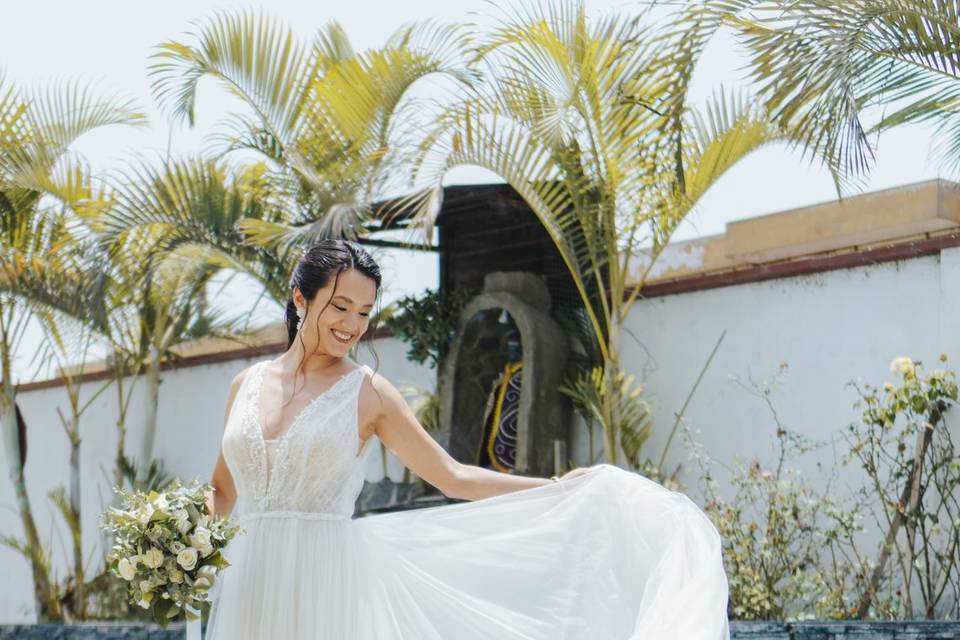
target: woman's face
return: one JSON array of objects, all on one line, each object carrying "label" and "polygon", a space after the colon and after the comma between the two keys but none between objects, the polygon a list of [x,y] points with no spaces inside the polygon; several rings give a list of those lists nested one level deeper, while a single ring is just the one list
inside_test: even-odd
[{"label": "woman's face", "polygon": [[321,353],[344,358],[351,348],[366,332],[377,294],[375,281],[354,268],[340,273],[339,279],[333,276],[327,286],[319,290],[309,305],[299,289],[294,288],[294,303],[300,308],[307,307],[307,313],[301,324],[301,334],[307,353]]}]

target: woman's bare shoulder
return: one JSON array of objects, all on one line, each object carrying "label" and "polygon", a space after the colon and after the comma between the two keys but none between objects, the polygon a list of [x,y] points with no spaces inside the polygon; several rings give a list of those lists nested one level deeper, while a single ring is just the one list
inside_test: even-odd
[{"label": "woman's bare shoulder", "polygon": [[244,381],[255,368],[264,364],[269,361],[258,361],[241,370],[240,372],[235,375],[231,382],[229,390],[229,396],[231,400],[239,390]]},{"label": "woman's bare shoulder", "polygon": [[393,383],[381,373],[364,365],[358,365],[368,370],[363,382],[360,393],[360,404],[368,410],[376,414],[380,414],[406,402],[403,396]]},{"label": "woman's bare shoulder", "polygon": [[243,382],[243,381],[249,373],[257,367],[265,363],[267,361],[259,361],[250,365],[243,369],[235,375],[231,384],[238,384]]}]

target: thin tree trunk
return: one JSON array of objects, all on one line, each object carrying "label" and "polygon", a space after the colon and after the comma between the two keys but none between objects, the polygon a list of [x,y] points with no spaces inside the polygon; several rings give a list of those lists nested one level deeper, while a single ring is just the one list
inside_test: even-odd
[{"label": "thin tree trunk", "polygon": [[[127,404],[124,395],[123,374],[116,374],[115,383],[117,391],[118,415],[116,424],[118,435],[115,457],[114,480],[114,488],[122,488],[124,485],[124,469],[126,465],[125,439],[127,430],[125,425]],[[114,505],[119,504],[119,496],[114,496]]]},{"label": "thin tree trunk", "polygon": [[619,317],[615,315],[612,323],[608,328],[608,337],[607,342],[609,356],[604,363],[604,375],[603,380],[604,392],[603,396],[604,432],[604,443],[606,462],[616,465],[618,461],[618,447],[620,419],[619,392],[618,378],[620,370],[619,363]]},{"label": "thin tree trunk", "polygon": [[70,444],[70,465],[69,504],[76,530],[71,532],[73,543],[75,588],[73,601],[74,613],[78,619],[85,619],[85,581],[83,557],[81,507],[80,446],[79,421],[80,417],[74,404],[69,430]]},{"label": "thin tree trunk", "polygon": [[159,354],[155,348],[151,350],[150,359],[146,366],[145,377],[147,384],[146,413],[141,450],[137,468],[137,481],[142,488],[145,484],[152,459],[156,435],[157,419],[159,404],[160,372],[160,361]]},{"label": "thin tree trunk", "polygon": [[867,586],[862,593],[857,609],[857,616],[862,619],[866,617],[874,599],[891,552],[894,547],[899,530],[917,510],[919,506],[921,491],[920,487],[923,463],[930,441],[933,429],[941,419],[941,412],[937,410],[930,420],[931,428],[921,427],[918,433],[913,467],[902,491],[899,502],[903,507],[896,511],[886,535],[877,562]]}]

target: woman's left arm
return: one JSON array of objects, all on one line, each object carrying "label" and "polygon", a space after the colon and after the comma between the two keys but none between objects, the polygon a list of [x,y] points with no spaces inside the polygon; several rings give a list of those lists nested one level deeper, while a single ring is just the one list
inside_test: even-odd
[{"label": "woman's left arm", "polygon": [[374,422],[375,432],[383,444],[393,452],[404,465],[448,497],[456,499],[475,500],[552,483],[550,479],[512,475],[458,462],[430,436],[417,420],[402,394],[389,381],[375,373],[371,380],[363,383],[372,385],[380,399]]}]

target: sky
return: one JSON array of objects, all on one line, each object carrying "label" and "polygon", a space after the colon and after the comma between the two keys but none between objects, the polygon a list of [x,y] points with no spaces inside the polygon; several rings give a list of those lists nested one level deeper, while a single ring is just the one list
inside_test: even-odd
[{"label": "sky", "polygon": [[[422,19],[458,20],[487,19],[498,14],[497,6],[473,0],[435,0],[320,2],[273,0],[269,3],[167,0],[163,2],[88,0],[66,2],[0,0],[0,71],[11,81],[27,86],[42,86],[53,81],[80,80],[96,86],[99,95],[130,97],[151,119],[148,128],[114,128],[95,132],[79,140],[76,147],[99,172],[122,167],[138,156],[188,155],[199,152],[222,114],[238,109],[237,101],[210,80],[201,83],[195,128],[169,122],[151,98],[148,64],[157,44],[170,39],[183,39],[196,22],[203,22],[219,11],[258,10],[291,27],[305,40],[320,26],[335,20],[342,25],[357,50],[382,45],[399,26]],[[836,194],[828,174],[784,147],[773,146],[758,151],[733,168],[703,198],[699,207],[678,230],[675,240],[722,233],[727,222],[835,199]],[[930,157],[931,134],[927,128],[912,127],[890,132],[880,139],[876,165],[861,190],[870,191],[941,177],[938,165]],[[694,79],[691,100],[699,103],[719,87],[743,87],[745,58],[730,33],[723,32],[708,46]],[[436,261],[433,255],[396,255],[381,255],[387,287],[383,301],[436,284]],[[499,181],[496,176],[478,168],[459,168],[447,176],[447,185]],[[634,14],[643,5],[624,1],[586,0],[590,14],[600,16],[612,11]],[[22,382],[43,374],[30,369],[28,356],[20,356],[15,363],[15,373]],[[238,284],[228,290],[230,296],[256,297],[256,291]],[[257,310],[257,319],[267,321],[278,311],[268,305]],[[35,333],[24,343],[25,351],[40,338]]]}]

